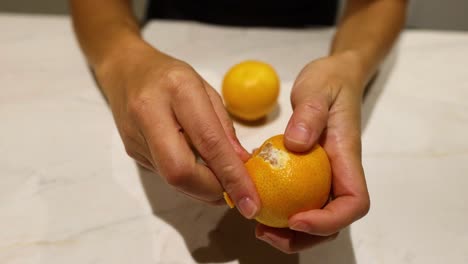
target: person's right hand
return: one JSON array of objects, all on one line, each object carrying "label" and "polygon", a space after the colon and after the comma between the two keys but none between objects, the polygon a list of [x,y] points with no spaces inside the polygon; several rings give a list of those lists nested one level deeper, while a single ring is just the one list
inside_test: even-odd
[{"label": "person's right hand", "polygon": [[[243,164],[249,155],[238,141],[231,120],[226,112],[221,99],[217,92],[198,74],[187,64],[162,53],[144,43],[125,51],[95,69],[97,78],[109,102],[120,134],[128,154],[143,166],[158,173],[172,186],[191,197],[210,203],[219,203],[225,190],[246,218],[253,218],[260,207],[260,202],[254,186]],[[192,149],[196,149],[206,164],[198,163]]]}]

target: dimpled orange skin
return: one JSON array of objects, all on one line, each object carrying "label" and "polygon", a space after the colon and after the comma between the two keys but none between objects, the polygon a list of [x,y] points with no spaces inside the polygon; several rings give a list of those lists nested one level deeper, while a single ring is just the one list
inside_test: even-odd
[{"label": "dimpled orange skin", "polygon": [[270,65],[259,61],[248,60],[233,66],[225,75],[222,86],[222,95],[228,112],[234,116],[243,120],[252,121],[257,120],[265,116],[273,110],[277,103],[277,99],[279,95],[279,89],[280,83],[278,75]]},{"label": "dimpled orange skin", "polygon": [[[247,161],[245,165],[255,185],[261,200],[262,206],[260,211],[256,218],[257,221],[268,226],[280,228],[288,227],[288,218],[294,214],[305,211],[322,208],[328,200],[331,186],[331,167],[326,153],[322,147],[317,144],[310,152],[302,154],[292,153],[285,148],[283,142],[283,135],[278,135],[269,139],[258,149],[254,152],[252,157]],[[281,168],[274,168],[269,161],[266,161],[264,157],[266,152],[261,152],[266,146],[271,149],[271,145],[275,149],[285,152],[287,157]]]}]

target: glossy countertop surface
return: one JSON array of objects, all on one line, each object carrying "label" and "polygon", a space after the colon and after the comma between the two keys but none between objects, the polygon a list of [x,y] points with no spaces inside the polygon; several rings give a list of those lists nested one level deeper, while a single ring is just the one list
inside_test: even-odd
[{"label": "glossy countertop surface", "polygon": [[[293,264],[326,263],[434,263],[468,263],[468,32],[454,32],[406,30],[385,62],[377,78],[369,88],[363,102],[363,161],[372,202],[371,210],[367,216],[342,232],[337,240],[294,255],[284,255],[255,238],[253,232],[254,223],[241,218],[237,212],[226,207],[211,207],[189,199],[166,185],[161,178],[138,167],[126,154],[114,124],[112,116],[89,71],[73,35],[69,19],[61,16],[24,16],[0,14],[0,170],[0,264],[145,263],[171,264],[210,263],[289,263]],[[282,81],[279,107],[262,125],[251,126],[235,123],[239,138],[247,149],[255,148],[271,135],[283,132],[290,114],[289,93],[296,74],[310,60],[326,55],[333,28],[299,30],[220,27],[194,23],[153,21],[144,28],[144,37],[160,49],[188,62],[218,90],[224,73],[233,63],[252,58],[267,61],[276,68]]]}]

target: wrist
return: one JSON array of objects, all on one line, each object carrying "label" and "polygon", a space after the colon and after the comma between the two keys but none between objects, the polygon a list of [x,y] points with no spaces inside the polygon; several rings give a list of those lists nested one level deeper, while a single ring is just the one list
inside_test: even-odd
[{"label": "wrist", "polygon": [[124,70],[134,63],[138,59],[137,55],[150,48],[148,44],[146,44],[144,40],[137,36],[123,36],[113,42],[116,44],[111,45],[103,55],[98,60],[93,63],[92,67],[98,77],[112,73],[118,71]]},{"label": "wrist", "polygon": [[97,79],[105,95],[108,99],[110,101],[115,94],[125,93],[125,88],[132,86],[133,80],[138,79],[149,61],[156,62],[159,52],[143,40],[136,38],[129,38],[127,39],[123,39],[117,44],[113,46],[109,52],[104,56],[100,62],[95,64],[93,68]]},{"label": "wrist", "polygon": [[347,80],[354,84],[354,85],[360,93],[364,92],[365,85],[366,85],[373,74],[375,70],[367,64],[364,56],[357,51],[353,50],[348,50],[346,51],[338,52],[331,55],[332,57],[337,59],[339,64],[341,64],[340,68],[344,67],[345,71],[344,73]]}]

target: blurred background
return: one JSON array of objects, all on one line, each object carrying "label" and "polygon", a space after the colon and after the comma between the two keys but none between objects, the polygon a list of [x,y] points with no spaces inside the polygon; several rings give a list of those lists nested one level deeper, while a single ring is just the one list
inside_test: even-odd
[{"label": "blurred background", "polygon": [[[468,16],[465,14],[468,9],[468,0],[410,0],[410,6],[408,16],[407,26],[411,28],[441,29],[452,30],[468,30]],[[36,1],[26,0],[0,0],[0,12],[22,13],[45,14],[68,14],[67,0],[40,0]],[[144,12],[146,4],[146,0],[133,0],[134,9],[137,15],[140,19],[144,16]]]}]

